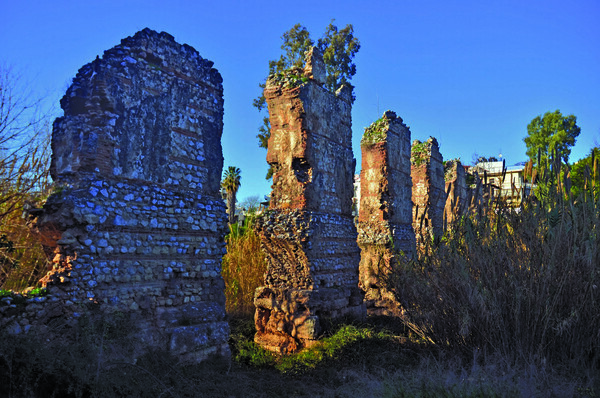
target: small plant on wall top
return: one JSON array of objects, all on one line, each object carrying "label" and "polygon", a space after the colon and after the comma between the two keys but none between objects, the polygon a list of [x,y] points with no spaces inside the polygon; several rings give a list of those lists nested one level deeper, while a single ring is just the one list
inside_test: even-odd
[{"label": "small plant on wall top", "polygon": [[384,116],[374,121],[370,126],[366,127],[363,137],[361,140],[361,145],[364,146],[374,145],[375,144],[383,141],[386,139],[389,126],[389,120]]},{"label": "small plant on wall top", "polygon": [[301,68],[293,66],[293,67],[284,70],[273,74],[268,77],[271,82],[277,82],[280,86],[288,88],[293,88],[298,87],[309,81],[308,80],[308,77],[304,76],[304,72]]},{"label": "small plant on wall top", "polygon": [[428,142],[415,141],[412,146],[411,151],[411,165],[418,166],[422,164],[426,163],[427,156],[429,151],[429,147]]}]

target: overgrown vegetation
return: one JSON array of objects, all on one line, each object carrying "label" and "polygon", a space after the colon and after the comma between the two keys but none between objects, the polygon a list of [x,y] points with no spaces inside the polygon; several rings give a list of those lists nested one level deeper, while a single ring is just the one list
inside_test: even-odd
[{"label": "overgrown vegetation", "polygon": [[384,116],[374,121],[370,126],[366,127],[363,136],[361,140],[361,145],[372,145],[385,140],[387,136],[387,132],[389,128],[389,120]]},{"label": "overgrown vegetation", "polygon": [[426,162],[429,149],[429,145],[427,141],[423,142],[416,141],[412,143],[411,152],[411,165],[418,166]]},{"label": "overgrown vegetation", "polygon": [[[216,358],[200,364],[185,363],[165,351],[154,350],[140,356],[134,361],[117,359],[109,353],[116,347],[129,348],[129,342],[121,332],[135,326],[121,314],[99,319],[86,311],[82,314],[81,331],[75,340],[55,340],[50,343],[33,335],[17,336],[0,333],[0,395],[12,398],[33,396],[88,397],[319,397],[434,397],[595,396],[598,388],[593,375],[582,374],[570,378],[549,365],[541,366],[533,364],[520,365],[480,352],[467,357],[449,356],[446,351],[408,340],[401,336],[402,327],[386,319],[370,319],[369,323],[345,323],[331,325],[327,334],[316,346],[299,354],[281,357],[265,351],[252,342],[254,331],[252,319],[235,317],[231,320],[233,361],[229,362]],[[69,328],[62,328],[63,333],[70,333]]]},{"label": "overgrown vegetation", "polygon": [[226,236],[227,248],[227,254],[224,255],[222,263],[222,274],[225,282],[226,308],[228,313],[253,316],[254,312],[254,295],[256,288],[264,284],[264,277],[266,270],[266,262],[260,246],[260,239],[252,228],[256,216],[251,213],[246,216],[241,227],[236,224],[230,225],[230,233]]},{"label": "overgrown vegetation", "polygon": [[403,262],[390,284],[405,308],[407,324],[416,333],[438,346],[465,353],[476,351],[498,354],[514,363],[534,363],[539,366],[546,363],[592,372],[600,367],[600,316],[597,309],[600,298],[600,196],[597,188],[575,198],[566,189],[570,184],[561,178],[560,159],[555,159],[552,169],[542,170],[540,175],[547,190],[524,201],[519,212],[508,209],[498,198],[483,208],[476,208],[449,229],[439,245],[426,240],[422,255],[416,260]]},{"label": "overgrown vegetation", "polygon": [[303,70],[298,67],[292,67],[292,68],[277,72],[269,76],[269,78],[271,81],[279,83],[282,87],[291,88],[299,87],[308,81],[308,78],[303,75]]},{"label": "overgrown vegetation", "polygon": [[[267,76],[278,81],[286,87],[297,87],[308,81],[303,74],[303,70],[306,52],[313,46],[318,47],[323,56],[323,61],[326,71],[325,88],[334,94],[343,84],[348,84],[357,71],[353,60],[360,48],[360,41],[355,37],[352,24],[347,25],[342,29],[338,29],[333,19],[326,29],[322,37],[315,42],[311,37],[307,28],[298,23],[282,35],[281,54],[278,59],[269,61],[269,68]],[[270,136],[270,121],[268,115],[263,115],[263,123],[259,128],[258,138],[260,147],[267,149]],[[253,102],[253,106],[260,112],[266,109],[266,99],[262,91],[266,87],[266,83],[260,83],[261,93]],[[270,179],[273,174],[273,170],[270,166],[265,179]]]}]

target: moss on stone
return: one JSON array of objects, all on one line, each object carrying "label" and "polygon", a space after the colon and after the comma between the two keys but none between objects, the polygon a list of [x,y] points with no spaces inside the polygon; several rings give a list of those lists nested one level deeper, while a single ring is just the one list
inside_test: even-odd
[{"label": "moss on stone", "polygon": [[387,138],[387,133],[389,129],[389,120],[384,116],[375,121],[369,126],[365,128],[365,131],[361,140],[361,146],[366,146],[373,145],[377,143],[382,142]]}]

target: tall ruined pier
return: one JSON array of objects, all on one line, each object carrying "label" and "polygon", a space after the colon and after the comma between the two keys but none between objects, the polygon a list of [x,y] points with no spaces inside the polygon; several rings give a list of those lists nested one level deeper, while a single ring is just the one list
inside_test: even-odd
[{"label": "tall ruined pier", "polygon": [[446,224],[454,222],[462,216],[466,212],[468,204],[468,195],[466,181],[466,172],[459,159],[449,160],[444,164],[445,184],[445,191],[447,195],[444,212]]},{"label": "tall ruined pier", "polygon": [[411,151],[410,130],[394,112],[386,111],[382,117],[367,128],[361,141],[362,157],[360,205],[358,223],[358,243],[361,249],[360,284],[365,293],[365,303],[370,314],[387,315],[399,315],[401,310],[392,293],[386,289],[384,275],[394,267],[394,258],[402,252],[410,257],[415,251],[415,239],[412,224],[412,185],[410,172],[411,168],[410,159]]},{"label": "tall ruined pier", "polygon": [[268,268],[265,278],[265,285],[257,290],[255,297],[256,312],[255,319],[257,331],[255,341],[268,349],[283,353],[292,352],[309,345],[320,336],[322,318],[334,318],[347,315],[365,316],[362,294],[358,286],[359,249],[356,242],[357,234],[352,217],[353,176],[355,165],[351,144],[351,118],[352,88],[344,85],[334,94],[324,89],[325,71],[321,55],[314,47],[307,55],[307,63],[304,70],[298,68],[268,79],[264,93],[268,104],[271,127],[267,158],[274,171],[270,205],[267,214],[257,225],[267,259]]},{"label": "tall ruined pier", "polygon": [[413,225],[417,238],[417,243],[422,236],[430,236],[441,237],[443,233],[443,220],[446,198],[443,159],[436,139],[431,137],[423,143],[416,139],[412,144],[411,153],[411,166],[413,209]]},{"label": "tall ruined pier", "polygon": [[137,339],[138,351],[151,346],[167,349],[186,360],[199,361],[211,354],[229,355],[228,339],[229,329],[225,312],[224,284],[220,274],[226,227],[225,208],[219,194],[223,158],[221,144],[223,110],[222,79],[212,62],[204,59],[192,47],[176,43],[171,35],[144,29],[81,68],[61,101],[65,116],[55,120],[53,128],[51,173],[57,188],[44,207],[44,214],[37,219],[38,229],[55,240],[53,268],[43,280],[52,298],[61,302],[63,313],[78,311],[82,303],[93,302],[106,311],[128,313],[139,328]]}]

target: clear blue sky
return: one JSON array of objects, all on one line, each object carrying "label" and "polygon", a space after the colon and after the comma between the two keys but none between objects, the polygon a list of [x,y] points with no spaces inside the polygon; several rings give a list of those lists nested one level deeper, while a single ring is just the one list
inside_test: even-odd
[{"label": "clear blue sky", "polygon": [[52,103],[56,115],[61,114],[57,103],[79,68],[135,32],[146,27],[172,34],[177,42],[190,44],[205,58],[212,60],[224,79],[225,111],[223,142],[225,166],[234,165],[242,169],[242,184],[237,199],[270,193],[270,183],[263,179],[267,169],[264,149],[258,148],[256,135],[262,119],[251,103],[259,93],[258,83],[265,80],[268,60],[279,57],[282,33],[298,22],[306,26],[316,40],[333,17],[340,28],[351,22],[362,47],[356,58],[357,73],[353,81],[357,98],[353,110],[354,152],[360,166],[360,141],[364,128],[388,109],[395,111],[411,128],[413,139],[438,138],[444,159],[460,157],[464,163],[470,164],[474,153],[486,156],[502,154],[509,165],[525,159],[526,126],[536,115],[559,109],[565,114],[575,114],[582,131],[571,156],[571,162],[583,157],[595,143],[600,143],[600,1],[526,1],[302,1],[133,1],[34,1],[0,0],[0,61],[22,75],[22,82],[28,82],[35,95],[45,95],[47,105]]}]

